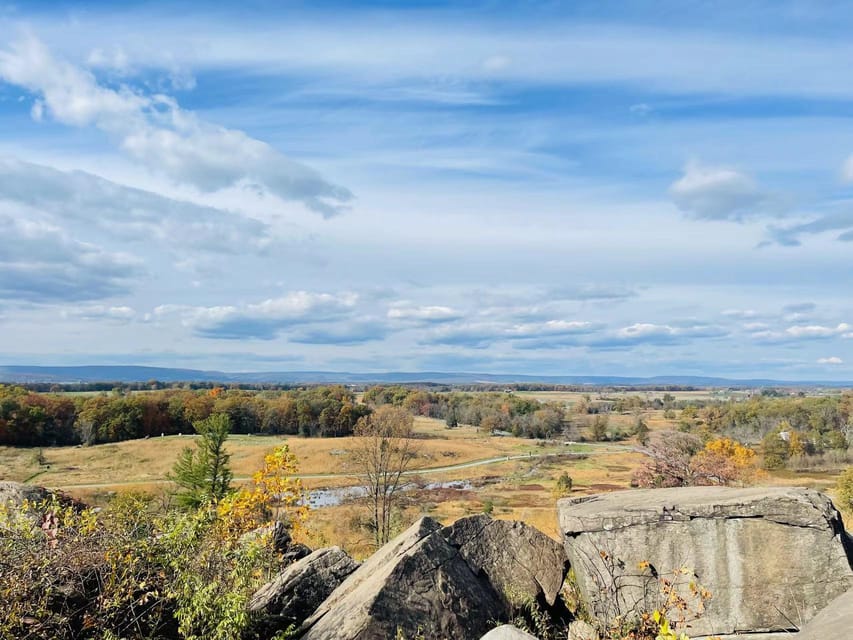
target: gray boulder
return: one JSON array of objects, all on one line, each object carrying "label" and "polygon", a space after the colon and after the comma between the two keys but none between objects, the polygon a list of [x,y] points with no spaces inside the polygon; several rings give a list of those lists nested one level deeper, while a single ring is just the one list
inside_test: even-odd
[{"label": "gray boulder", "polygon": [[[303,640],[378,640],[402,634],[406,637],[422,637],[427,640],[479,638],[498,621],[508,619],[507,597],[503,590],[509,584],[520,597],[554,601],[554,582],[562,583],[565,557],[556,544],[538,531],[525,525],[495,521],[485,516],[475,516],[445,528],[433,520],[424,517],[364,562],[361,567],[346,579],[303,625]],[[555,567],[546,570],[536,558],[540,552],[546,558],[556,558]]]},{"label": "gray boulder", "polygon": [[467,564],[476,572],[483,572],[497,592],[511,600],[536,600],[541,598],[549,605],[554,605],[563,583],[567,568],[565,551],[560,544],[523,522],[495,520],[486,515],[478,515],[460,519],[442,531],[442,535],[452,546],[456,547]]},{"label": "gray boulder", "polygon": [[50,498],[51,492],[42,487],[10,481],[2,481],[0,484],[0,504],[12,509],[18,508],[26,501],[33,503],[37,503]]},{"label": "gray boulder", "polygon": [[493,629],[481,637],[480,640],[537,640],[536,637],[511,625],[502,625]]},{"label": "gray boulder", "polygon": [[313,550],[301,543],[291,543],[286,551],[282,555],[282,560],[284,564],[290,564],[299,560],[311,554]]},{"label": "gray boulder", "polygon": [[[39,486],[3,480],[0,484],[0,504],[12,512],[19,512],[30,521],[39,526],[47,515],[50,509],[44,507],[54,502],[63,507],[71,507],[77,510],[82,510],[86,505],[59,492],[55,492]],[[31,507],[24,511],[20,509],[26,501]]]},{"label": "gray boulder", "polygon": [[558,501],[558,514],[565,547],[580,589],[593,613],[603,622],[656,608],[661,600],[660,577],[672,579],[679,593],[697,611],[702,605],[690,584],[704,586],[711,595],[700,618],[691,623],[690,636],[777,631],[795,628],[794,621],[807,621],[853,584],[853,575],[846,551],[847,538],[840,515],[826,496],[812,490],[780,487],[753,488],[693,487],[618,492]]},{"label": "gray boulder", "polygon": [[575,620],[569,625],[568,632],[568,640],[599,640],[599,635],[595,628],[587,622],[580,620]]},{"label": "gray boulder", "polygon": [[280,521],[275,521],[274,523],[254,529],[241,536],[240,541],[243,543],[253,543],[265,537],[268,539],[269,543],[276,552],[284,554],[289,551],[292,542],[292,538],[289,530],[286,524]]},{"label": "gray boulder", "polygon": [[831,602],[802,628],[800,633],[796,635],[797,640],[839,640],[853,635],[853,589],[841,595]]},{"label": "gray boulder", "polygon": [[341,583],[349,575],[358,568],[358,563],[338,547],[332,547],[317,550],[291,565],[273,580],[262,587],[251,597],[248,606],[249,611],[264,614],[264,626],[284,629],[290,624],[299,624],[311,615],[314,611]]}]

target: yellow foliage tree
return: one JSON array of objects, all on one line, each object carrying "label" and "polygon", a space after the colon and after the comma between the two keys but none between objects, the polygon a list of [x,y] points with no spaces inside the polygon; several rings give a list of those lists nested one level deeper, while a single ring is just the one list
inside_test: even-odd
[{"label": "yellow foliage tree", "polygon": [[693,472],[696,484],[747,484],[755,480],[759,472],[757,460],[755,451],[732,439],[723,437],[710,440],[703,449],[693,456],[690,465]]},{"label": "yellow foliage tree", "polygon": [[294,476],[298,470],[296,457],[286,444],[275,449],[264,457],[264,467],[253,475],[251,485],[244,487],[222,500],[216,508],[221,521],[238,534],[251,530],[275,520],[287,522],[293,534],[299,532],[307,518],[309,510],[307,496],[300,479]]},{"label": "yellow foliage tree", "polygon": [[791,430],[789,433],[788,444],[789,452],[789,456],[801,455],[805,454],[805,444],[802,437],[798,431]]}]

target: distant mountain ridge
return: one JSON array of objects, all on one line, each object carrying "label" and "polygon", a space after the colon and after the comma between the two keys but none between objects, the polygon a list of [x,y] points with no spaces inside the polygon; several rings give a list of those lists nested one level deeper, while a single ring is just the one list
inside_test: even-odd
[{"label": "distant mountain ridge", "polygon": [[39,383],[119,382],[128,383],[156,380],[164,382],[278,383],[282,384],[309,383],[331,383],[354,384],[379,383],[434,383],[447,384],[484,383],[488,384],[533,383],[568,385],[658,386],[670,385],[706,387],[752,387],[797,386],[846,387],[853,386],[851,381],[787,381],[768,379],[733,379],[709,376],[671,375],[649,377],[564,375],[496,374],[457,372],[396,372],[362,373],[325,371],[235,372],[129,365],[43,366],[10,365],[0,367],[0,382]]}]

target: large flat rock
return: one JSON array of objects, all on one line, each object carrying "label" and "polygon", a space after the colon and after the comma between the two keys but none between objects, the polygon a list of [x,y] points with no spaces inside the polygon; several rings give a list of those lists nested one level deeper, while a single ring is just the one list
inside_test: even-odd
[{"label": "large flat rock", "polygon": [[839,640],[853,637],[853,589],[838,597],[830,603],[811,620],[803,628],[797,636],[797,640]]},{"label": "large flat rock", "polygon": [[607,620],[639,610],[651,610],[659,605],[659,579],[681,569],[690,570],[673,577],[685,599],[698,609],[699,602],[689,588],[691,581],[705,587],[711,594],[702,616],[691,624],[690,636],[792,630],[812,617],[853,584],[853,575],[846,551],[847,537],[839,514],[827,497],[812,490],[780,487],[762,488],[693,487],[618,492],[558,501],[558,514],[565,547],[581,590],[599,618]]}]

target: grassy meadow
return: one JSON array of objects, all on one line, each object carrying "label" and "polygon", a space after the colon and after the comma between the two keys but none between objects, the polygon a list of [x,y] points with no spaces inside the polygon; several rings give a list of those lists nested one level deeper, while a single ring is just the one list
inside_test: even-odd
[{"label": "grassy meadow", "polygon": [[[412,484],[421,487],[429,483],[464,482],[459,486],[411,489],[402,494],[398,527],[404,527],[421,515],[429,515],[444,522],[484,511],[500,518],[524,520],[550,535],[557,537],[554,485],[564,471],[574,480],[573,496],[629,488],[632,475],[643,459],[634,442],[581,444],[484,435],[470,425],[448,430],[443,421],[420,417],[414,421],[418,447],[417,474],[410,476]],[[166,495],[170,487],[167,477],[181,450],[193,444],[194,435],[149,438],[86,447],[28,448],[0,447],[0,468],[4,479],[32,482],[65,492],[90,503],[104,503],[113,492],[132,490]],[[358,485],[348,454],[354,438],[314,438],[232,435],[227,443],[235,479],[241,483],[262,466],[264,454],[286,442],[299,459],[299,473],[308,490]],[[371,552],[369,537],[359,523],[366,510],[356,499],[338,505],[315,509],[311,513],[306,541],[313,546],[337,544],[359,557]],[[782,471],[761,478],[764,483],[810,486],[827,492],[835,482],[833,472],[797,473]],[[532,392],[525,394],[542,401],[574,404],[583,394],[556,392]],[[664,418],[663,411],[644,411],[643,416],[651,430],[674,429],[678,421]],[[610,424],[627,432],[637,417],[629,414],[609,414]],[[677,393],[706,395],[709,391]]]}]

